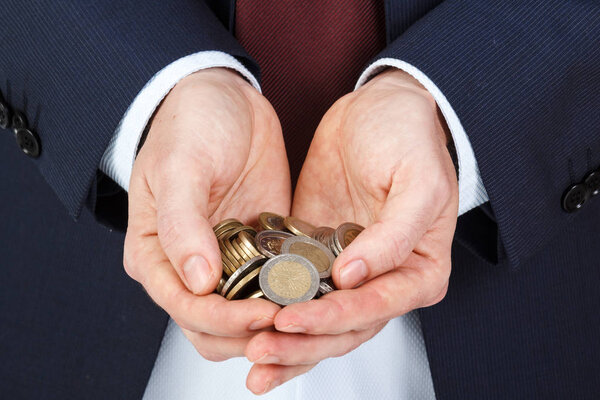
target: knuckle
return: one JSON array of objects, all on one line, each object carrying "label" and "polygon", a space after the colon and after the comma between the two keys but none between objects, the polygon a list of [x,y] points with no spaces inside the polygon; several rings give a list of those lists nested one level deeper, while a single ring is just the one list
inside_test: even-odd
[{"label": "knuckle", "polygon": [[411,241],[408,233],[404,230],[399,230],[389,237],[389,259],[388,263],[393,267],[397,267],[403,261],[407,254],[407,252],[411,251],[412,249]]},{"label": "knuckle", "polygon": [[181,233],[180,226],[172,214],[159,213],[157,223],[158,232],[161,244],[163,248],[167,251],[175,245],[181,238]]},{"label": "knuckle", "polygon": [[[190,323],[190,316],[193,316],[193,299],[189,298],[192,296],[186,296],[186,291],[178,286],[170,285],[166,288],[154,288],[163,292],[160,296],[160,298],[155,299],[163,309],[165,309],[181,328],[192,331],[196,330],[198,328]],[[153,288],[147,289],[152,292]]]},{"label": "knuckle", "polygon": [[278,352],[282,350],[278,343],[274,334],[270,332],[261,332],[256,335],[252,340],[253,344],[251,349],[247,350],[254,352],[257,357],[261,357],[263,354],[268,353],[272,354]]}]

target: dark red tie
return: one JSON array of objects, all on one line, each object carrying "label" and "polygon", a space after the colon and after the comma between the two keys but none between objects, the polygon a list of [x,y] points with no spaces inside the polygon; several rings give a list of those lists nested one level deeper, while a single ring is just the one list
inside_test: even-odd
[{"label": "dark red tie", "polygon": [[261,67],[263,93],[275,108],[281,122],[291,169],[292,181],[296,181],[315,130],[327,109],[339,98],[352,90],[366,63],[385,46],[384,8],[383,0],[237,0],[235,32],[239,41]]}]

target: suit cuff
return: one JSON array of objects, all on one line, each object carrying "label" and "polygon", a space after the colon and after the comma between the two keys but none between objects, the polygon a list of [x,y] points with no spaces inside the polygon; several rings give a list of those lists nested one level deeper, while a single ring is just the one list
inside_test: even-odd
[{"label": "suit cuff", "polygon": [[234,69],[246,78],[260,92],[260,86],[254,75],[235,58],[228,54],[218,51],[203,51],[179,59],[165,67],[152,78],[138,94],[126,112],[115,132],[101,160],[99,168],[127,192],[133,166],[141,137],[147,125],[155,110],[163,99],[180,80],[193,73],[203,69],[218,67],[222,67]]},{"label": "suit cuff", "polygon": [[459,216],[489,200],[483,184],[473,149],[469,139],[456,113],[442,92],[426,75],[413,65],[397,59],[389,58],[382,58],[371,64],[361,75],[356,85],[356,90],[379,72],[388,67],[395,67],[408,73],[416,79],[432,94],[444,117],[451,132],[457,154],[458,164],[459,204]]}]

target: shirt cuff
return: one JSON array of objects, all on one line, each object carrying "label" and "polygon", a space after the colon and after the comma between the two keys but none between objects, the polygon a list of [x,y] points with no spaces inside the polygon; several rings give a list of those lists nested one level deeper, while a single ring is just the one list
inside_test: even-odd
[{"label": "shirt cuff", "polygon": [[374,75],[388,67],[395,67],[408,73],[416,79],[432,94],[444,117],[451,132],[456,150],[458,162],[459,206],[458,214],[461,215],[474,208],[484,203],[489,199],[483,184],[473,149],[466,133],[456,113],[442,92],[426,75],[413,65],[397,59],[389,58],[382,58],[371,64],[361,75],[355,87],[357,89],[367,82]]},{"label": "shirt cuff", "polygon": [[260,93],[260,86],[257,80],[237,59],[230,55],[219,51],[203,51],[178,59],[161,70],[149,81],[136,97],[126,112],[115,132],[101,160],[99,168],[124,189],[128,190],[132,170],[141,137],[153,113],[163,99],[180,80],[193,73],[206,68],[219,67],[231,68],[243,75]]}]

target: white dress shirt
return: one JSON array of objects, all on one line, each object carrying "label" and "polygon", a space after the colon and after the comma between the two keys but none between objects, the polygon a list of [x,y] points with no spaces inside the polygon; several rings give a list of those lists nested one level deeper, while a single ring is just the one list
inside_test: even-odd
[{"label": "white dress shirt", "polygon": [[[333,398],[354,399],[435,399],[435,395],[419,320],[415,311],[389,321],[379,334],[352,352],[342,357],[324,360],[309,372],[282,385],[260,398],[267,399],[329,399]],[[204,360],[187,340],[174,322],[170,319],[143,400],[186,399],[255,398],[245,387],[245,378],[252,364],[243,357],[215,363]],[[140,138],[154,110],[177,82],[191,73],[210,67],[226,67],[238,71],[260,92],[258,82],[242,64],[230,55],[215,50],[190,55],[174,62],[156,74],[140,92],[128,109],[102,159],[100,169],[127,191],[132,168]],[[484,203],[488,198],[481,179],[472,147],[457,115],[439,88],[425,75],[414,66],[397,59],[380,59],[368,67],[359,78],[356,89],[382,69],[390,66],[402,69],[412,75],[433,95],[447,122],[456,147],[459,169],[459,215]]]}]

